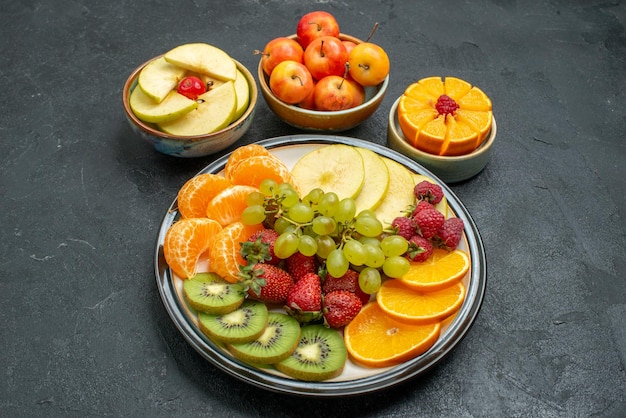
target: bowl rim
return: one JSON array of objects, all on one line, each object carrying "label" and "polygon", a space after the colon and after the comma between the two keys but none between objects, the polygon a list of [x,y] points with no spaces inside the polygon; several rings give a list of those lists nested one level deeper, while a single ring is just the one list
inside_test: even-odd
[{"label": "bowl rim", "polygon": [[[271,90],[268,83],[269,78],[262,69],[262,60],[258,59],[257,74],[261,88],[264,94],[270,95],[282,107],[304,114],[312,116],[340,116],[354,113],[366,108],[381,100],[388,88],[390,77],[389,73],[382,82],[377,85],[370,87],[377,89],[375,94],[362,104],[348,109],[333,111],[323,111],[307,109],[286,103],[279,99]],[[357,43],[365,42],[353,36],[342,33],[337,36],[342,40],[348,40]],[[297,39],[297,35],[293,34],[284,37],[292,39]]]},{"label": "bowl rim", "polygon": [[489,151],[490,148],[495,141],[497,129],[496,119],[492,112],[492,124],[489,135],[487,137],[479,147],[467,154],[451,156],[442,156],[429,153],[416,148],[409,144],[402,132],[398,127],[397,109],[401,96],[395,100],[390,109],[388,121],[389,127],[392,131],[394,135],[398,138],[402,145],[413,153],[421,158],[441,162],[460,162],[476,158]]},{"label": "bowl rim", "polygon": [[158,137],[176,141],[196,142],[204,140],[210,140],[221,134],[237,128],[240,124],[246,120],[255,109],[258,97],[258,89],[255,78],[249,70],[239,61],[231,57],[239,70],[243,73],[247,80],[249,87],[250,94],[248,107],[244,113],[237,119],[221,130],[206,134],[187,136],[182,136],[169,134],[152,127],[139,119],[130,108],[129,103],[131,88],[136,81],[142,69],[149,63],[165,55],[161,54],[146,61],[134,69],[126,80],[122,92],[122,100],[124,109],[127,116],[134,124],[148,134]]}]

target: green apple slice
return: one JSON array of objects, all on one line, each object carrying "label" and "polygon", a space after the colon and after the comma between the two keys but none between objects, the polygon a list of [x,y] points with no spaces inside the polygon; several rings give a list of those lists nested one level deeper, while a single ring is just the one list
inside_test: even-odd
[{"label": "green apple slice", "polygon": [[131,94],[129,100],[129,104],[134,114],[142,121],[152,123],[161,123],[177,119],[190,112],[198,107],[198,103],[180,94],[174,90],[170,90],[169,94],[158,104],[151,98],[140,88],[136,87]]},{"label": "green apple slice", "polygon": [[355,149],[360,152],[363,159],[366,175],[364,183],[361,191],[355,200],[357,208],[357,214],[366,209],[373,210],[377,208],[383,200],[387,192],[390,181],[389,171],[385,163],[378,154],[368,149],[359,147]]},{"label": "green apple slice", "polygon": [[188,70],[209,75],[220,80],[227,81],[235,81],[237,74],[237,68],[235,63],[231,57],[221,49],[205,43],[192,43],[179,46],[169,51],[165,55],[165,59],[170,63]]},{"label": "green apple slice", "polygon": [[211,133],[227,127],[231,122],[236,109],[236,95],[233,81],[229,81],[219,86],[211,89],[197,98],[198,107],[194,110],[177,119],[167,122],[159,124],[159,128],[165,132],[173,135],[186,136],[193,136]]},{"label": "green apple slice", "polygon": [[[248,107],[250,100],[250,88],[244,75],[238,68],[237,72],[237,76],[234,83],[237,99],[237,108],[232,120],[234,121],[240,118]],[[198,77],[202,80],[205,85],[210,85],[214,88],[224,83],[224,81],[215,78],[204,74],[198,74]]]},{"label": "green apple slice", "polygon": [[355,198],[360,192],[364,184],[365,170],[362,156],[354,147],[342,144],[334,144],[320,147],[305,154],[297,161],[292,169],[292,173],[303,197],[315,188],[319,188],[326,192],[335,192],[340,200],[346,198]]},{"label": "green apple slice", "polygon": [[[448,207],[447,200],[444,195],[441,201],[434,205],[436,209],[442,213],[446,218],[449,216],[448,211]],[[420,174],[414,173],[413,176],[415,185],[422,181],[426,180],[432,183],[437,183],[433,179],[427,176]]]},{"label": "green apple slice", "polygon": [[414,182],[412,174],[406,167],[395,161],[385,157],[381,157],[387,166],[389,172],[390,182],[388,190],[383,200],[375,210],[377,218],[386,226],[390,225],[395,218],[399,216],[404,216],[407,208],[415,203],[414,192]]},{"label": "green apple slice", "polygon": [[176,88],[179,82],[184,76],[186,72],[185,69],[174,65],[166,61],[163,56],[152,61],[142,69],[138,77],[138,85],[145,94],[157,103],[161,103],[170,92]]}]

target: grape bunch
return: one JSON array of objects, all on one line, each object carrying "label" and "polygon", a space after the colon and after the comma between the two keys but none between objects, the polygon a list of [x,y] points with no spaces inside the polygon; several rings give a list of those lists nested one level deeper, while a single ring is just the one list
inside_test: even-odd
[{"label": "grape bunch", "polygon": [[274,180],[266,179],[260,183],[259,191],[250,193],[246,199],[247,206],[242,215],[242,223],[249,225],[262,224],[266,227],[274,229],[279,235],[274,244],[274,252],[277,257],[286,259],[297,252],[307,256],[315,255],[325,263],[326,271],[332,276],[341,278],[351,267],[359,271],[359,285],[364,292],[372,294],[378,291],[382,281],[382,275],[392,278],[399,278],[408,272],[411,262],[404,256],[409,246],[406,238],[386,230],[373,211],[365,209],[356,215],[356,201],[350,198],[339,199],[336,193],[315,188],[301,198],[293,185],[286,183],[277,184]]}]

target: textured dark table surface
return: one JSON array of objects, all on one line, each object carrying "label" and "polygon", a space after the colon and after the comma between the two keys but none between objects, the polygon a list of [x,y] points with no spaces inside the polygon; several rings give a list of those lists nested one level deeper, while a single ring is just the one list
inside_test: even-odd
[{"label": "textured dark table surface", "polygon": [[[194,416],[295,416],[614,417],[626,415],[626,244],[625,236],[626,100],[626,5],[619,1],[463,1],[441,2],[387,0],[341,1],[146,1],[2,1],[1,79],[0,148],[1,249],[0,278],[0,416]],[[375,20],[381,23],[374,40],[388,51],[392,64],[391,85],[381,107],[369,121],[343,134],[384,145],[388,110],[407,85],[429,75],[455,75],[481,87],[493,100],[499,135],[491,160],[483,172],[471,180],[450,186],[473,216],[484,241],[488,263],[488,285],[481,312],[463,342],[424,376],[381,392],[338,400],[302,398],[273,393],[239,381],[208,363],[188,345],[165,312],[154,281],[153,258],[156,234],[162,218],[181,184],[223,153],[189,161],[160,155],[134,137],[125,120],[121,104],[121,89],[126,77],[138,64],[179,44],[195,41],[213,43],[254,70],[258,59],[252,52],[274,37],[295,32],[295,22],[303,13],[320,8],[335,13],[343,32],[366,38]],[[260,97],[254,125],[240,143],[300,133],[277,120]]]}]

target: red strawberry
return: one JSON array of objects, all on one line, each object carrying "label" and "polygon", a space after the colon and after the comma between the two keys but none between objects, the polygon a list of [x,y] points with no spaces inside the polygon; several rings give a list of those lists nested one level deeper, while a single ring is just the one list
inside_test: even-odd
[{"label": "red strawberry", "polygon": [[336,290],[325,295],[324,300],[324,318],[327,325],[332,328],[339,328],[349,324],[360,311],[362,306],[362,302],[356,294],[345,290]]},{"label": "red strawberry", "polygon": [[321,279],[316,273],[307,273],[297,281],[291,289],[287,297],[285,308],[288,314],[295,318],[301,323],[307,323],[321,318],[322,314],[322,298]]},{"label": "red strawberry", "polygon": [[415,233],[415,223],[412,218],[406,217],[397,217],[392,221],[391,225],[395,234],[402,236],[407,240],[411,238]]},{"label": "red strawberry", "polygon": [[430,203],[435,204],[439,203],[442,199],[444,195],[442,188],[438,185],[430,182],[426,180],[423,180],[414,187],[414,194],[417,199],[427,201]]},{"label": "red strawberry", "polygon": [[251,261],[276,265],[281,261],[274,253],[274,244],[279,235],[277,232],[271,229],[264,229],[254,233],[249,237],[248,242],[242,245],[242,256],[250,263]]},{"label": "red strawberry", "polygon": [[244,280],[244,285],[248,287],[248,293],[250,298],[261,301],[265,303],[284,303],[290,291],[294,284],[292,277],[284,270],[276,266],[265,263],[253,264],[252,269],[244,267],[242,272],[245,277],[246,273],[249,277]]},{"label": "red strawberry", "polygon": [[432,208],[424,208],[418,211],[415,214],[413,218],[421,235],[426,238],[429,239],[436,235],[440,228],[443,226],[445,219],[444,215],[437,210],[431,205]]},{"label": "red strawberry", "polygon": [[322,292],[325,294],[338,290],[345,290],[356,294],[363,304],[367,303],[371,296],[363,292],[360,287],[358,282],[359,276],[358,272],[349,269],[343,276],[337,278],[329,274],[326,277],[322,286]]},{"label": "red strawberry", "polygon": [[418,262],[422,262],[428,259],[432,255],[434,247],[431,241],[419,235],[415,235],[409,239],[409,247],[406,253],[407,258],[411,261]]},{"label": "red strawberry", "polygon": [[301,277],[308,273],[317,273],[317,267],[316,258],[313,256],[306,256],[299,252],[297,252],[285,260],[285,267],[287,271],[291,274],[295,282],[299,281]]},{"label": "red strawberry", "polygon": [[458,245],[462,237],[464,226],[464,221],[459,218],[450,218],[446,219],[444,223],[438,232],[435,240],[435,244],[439,247],[445,248],[450,250],[455,249]]}]

